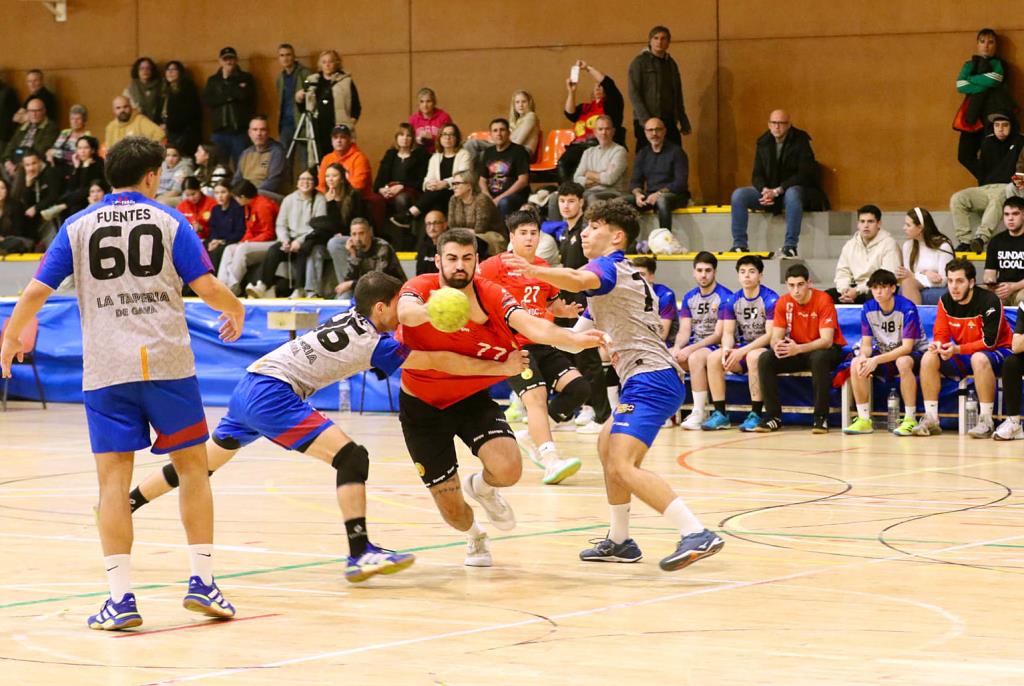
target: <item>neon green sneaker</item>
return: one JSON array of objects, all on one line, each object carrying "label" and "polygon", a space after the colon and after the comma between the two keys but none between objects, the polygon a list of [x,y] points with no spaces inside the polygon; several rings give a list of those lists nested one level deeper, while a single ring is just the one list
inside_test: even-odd
[{"label": "neon green sneaker", "polygon": [[905,416],[898,427],[893,431],[894,435],[906,437],[907,436],[911,436],[913,430],[917,425],[916,420],[910,416]]},{"label": "neon green sneaker", "polygon": [[858,416],[847,428],[843,429],[843,434],[852,434],[856,435],[863,434],[869,434],[874,432],[873,424],[870,419],[866,419]]}]

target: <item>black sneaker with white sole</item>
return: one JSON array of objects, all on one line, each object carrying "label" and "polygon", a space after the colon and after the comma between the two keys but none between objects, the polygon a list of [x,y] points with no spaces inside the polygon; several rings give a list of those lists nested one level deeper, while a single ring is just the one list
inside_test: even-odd
[{"label": "black sneaker with white sole", "polygon": [[753,431],[761,433],[776,432],[782,427],[782,421],[781,417],[773,417],[763,416]]}]

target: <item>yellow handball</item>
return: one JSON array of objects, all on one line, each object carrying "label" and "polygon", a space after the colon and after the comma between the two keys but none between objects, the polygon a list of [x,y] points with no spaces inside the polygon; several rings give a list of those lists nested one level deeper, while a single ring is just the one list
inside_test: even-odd
[{"label": "yellow handball", "polygon": [[439,331],[446,333],[452,333],[458,331],[468,323],[470,312],[470,305],[467,297],[462,291],[449,287],[443,287],[432,292],[427,303],[427,310],[429,319],[432,326]]}]

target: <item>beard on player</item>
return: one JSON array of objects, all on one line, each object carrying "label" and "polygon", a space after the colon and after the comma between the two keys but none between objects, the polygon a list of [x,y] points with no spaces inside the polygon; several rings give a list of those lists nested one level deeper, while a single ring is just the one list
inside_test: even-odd
[{"label": "beard on player", "polygon": [[460,266],[453,266],[448,268],[442,263],[440,271],[443,285],[460,290],[466,288],[472,280],[473,271],[467,271]]}]

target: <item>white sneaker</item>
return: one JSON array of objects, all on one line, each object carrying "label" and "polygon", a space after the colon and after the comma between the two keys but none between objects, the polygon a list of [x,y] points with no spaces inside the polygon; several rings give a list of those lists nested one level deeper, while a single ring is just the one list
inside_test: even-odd
[{"label": "white sneaker", "polygon": [[582,405],[574,420],[575,426],[583,426],[591,422],[595,419],[595,413],[592,407],[588,405]]},{"label": "white sneaker", "polygon": [[489,550],[489,540],[486,533],[483,533],[478,536],[470,536],[468,540],[464,565],[474,567],[491,567],[493,563],[491,554]]},{"label": "white sneaker", "polygon": [[939,435],[943,432],[937,419],[926,414],[921,419],[919,423],[911,431],[912,436],[923,436],[923,437]]},{"label": "white sneaker", "polygon": [[247,297],[255,299],[264,298],[268,289],[268,287],[261,281],[257,281],[256,283],[247,285],[245,290]]},{"label": "white sneaker", "polygon": [[690,413],[684,421],[680,425],[684,430],[691,431],[702,431],[702,426],[706,418],[704,412],[697,412],[695,411]]},{"label": "white sneaker", "polygon": [[305,297],[304,292],[300,289],[296,288],[289,296],[289,299],[301,299]]},{"label": "white sneaker", "polygon": [[576,433],[581,434],[597,434],[601,432],[603,425],[598,423],[595,421],[591,421],[588,423],[576,428]]},{"label": "white sneaker", "polygon": [[477,493],[473,485],[475,478],[482,478],[482,474],[472,473],[462,478],[462,489],[474,500],[483,507],[491,523],[495,528],[505,531],[515,528],[516,523],[514,512],[496,487],[490,495],[482,495]]},{"label": "white sneaker", "polygon": [[580,459],[576,458],[558,458],[550,461],[545,467],[545,474],[542,481],[546,485],[551,485],[558,484],[575,474],[580,469],[582,464]]},{"label": "white sneaker", "polygon": [[1005,419],[999,426],[992,435],[993,439],[999,441],[1008,441],[1024,439],[1024,434],[1019,421],[1015,422],[1010,419]]},{"label": "white sneaker", "polygon": [[305,297],[309,299],[318,299],[320,298],[320,294],[315,291],[306,291],[305,293]]},{"label": "white sneaker", "polygon": [[990,417],[981,416],[978,420],[977,424],[971,429],[966,434],[972,438],[980,439],[989,438],[992,434],[994,429],[993,424],[993,419]]},{"label": "white sneaker", "polygon": [[530,436],[528,429],[522,429],[514,432],[515,438],[522,454],[540,468],[544,468],[544,465],[540,459],[539,451],[535,443]]}]

